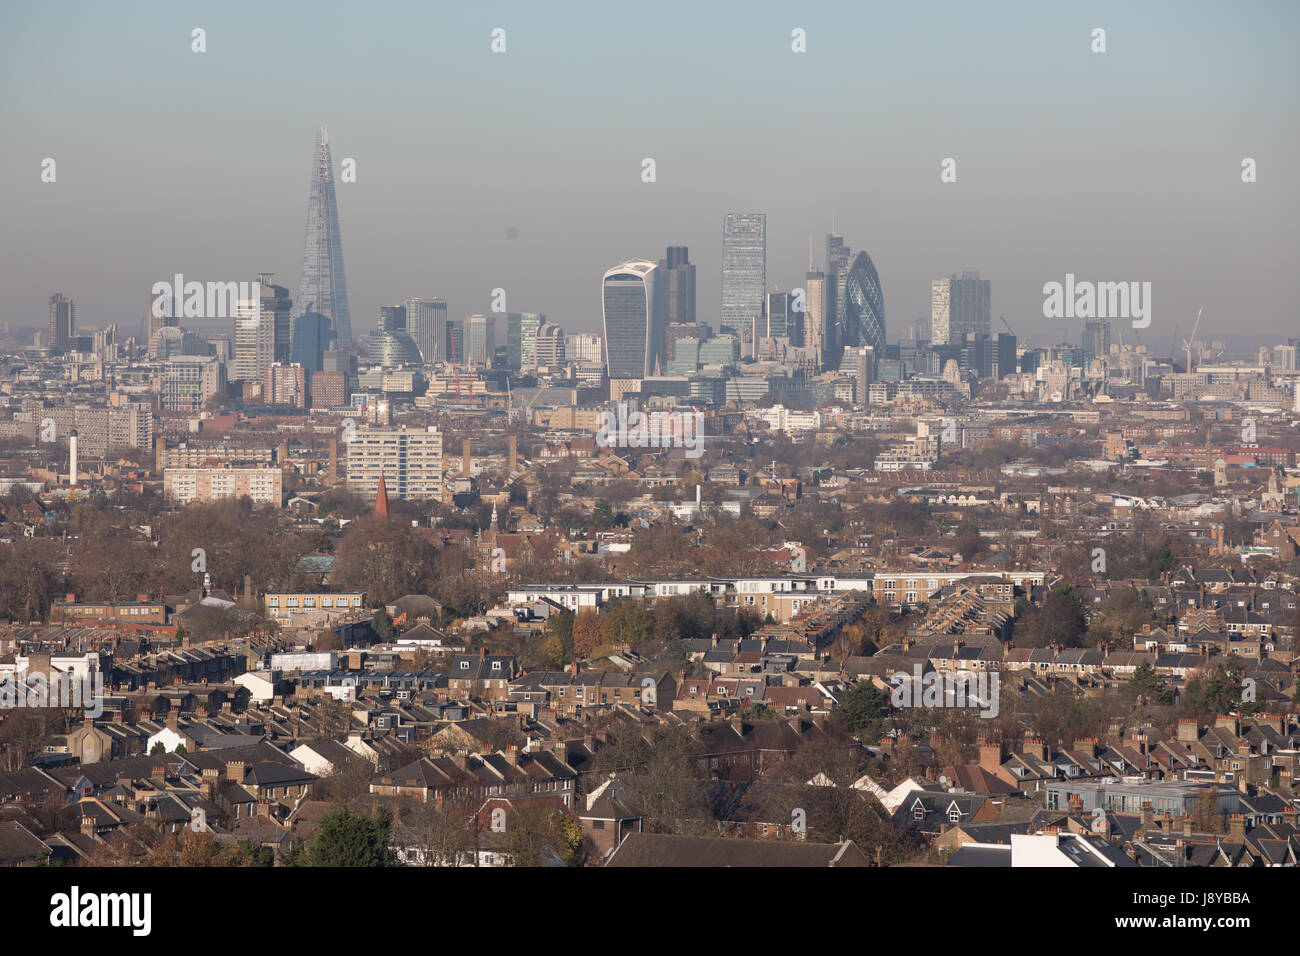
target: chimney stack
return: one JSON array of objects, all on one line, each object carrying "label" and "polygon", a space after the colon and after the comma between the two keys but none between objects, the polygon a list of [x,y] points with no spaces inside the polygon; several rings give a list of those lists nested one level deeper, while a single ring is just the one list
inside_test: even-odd
[{"label": "chimney stack", "polygon": [[1244,815],[1240,813],[1230,814],[1229,821],[1229,833],[1228,838],[1229,842],[1239,844],[1244,843],[1245,833],[1245,822]]}]

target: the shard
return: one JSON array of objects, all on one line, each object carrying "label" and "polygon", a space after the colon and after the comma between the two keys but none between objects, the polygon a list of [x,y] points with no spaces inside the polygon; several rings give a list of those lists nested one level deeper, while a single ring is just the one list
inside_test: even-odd
[{"label": "the shard", "polygon": [[304,251],[298,294],[294,304],[294,321],[307,312],[320,313],[331,320],[336,338],[336,347],[342,349],[351,348],[352,340],[333,168],[326,127],[321,127],[317,133],[307,216]]}]

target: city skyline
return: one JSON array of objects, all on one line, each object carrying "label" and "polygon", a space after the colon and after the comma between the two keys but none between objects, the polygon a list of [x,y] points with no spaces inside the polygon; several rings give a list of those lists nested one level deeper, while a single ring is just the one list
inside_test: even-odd
[{"label": "city skyline", "polygon": [[[616,256],[656,258],[670,243],[696,248],[699,318],[717,326],[722,272],[716,225],[729,212],[753,208],[768,215],[767,293],[802,285],[808,240],[833,226],[856,249],[869,249],[890,304],[894,336],[928,315],[932,279],[973,267],[997,285],[998,309],[1017,329],[1038,322],[1041,339],[1059,336],[1041,316],[1042,284],[1068,272],[1100,280],[1140,277],[1155,286],[1155,320],[1142,339],[1152,350],[1170,350],[1204,305],[1204,332],[1249,343],[1274,341],[1294,325],[1294,307],[1274,277],[1300,256],[1290,227],[1298,207],[1296,186],[1280,174],[1297,133],[1270,120],[1298,103],[1280,40],[1297,11],[1273,6],[1281,28],[1262,37],[1207,3],[1176,19],[1151,10],[1101,7],[1112,45],[1103,56],[1088,51],[1089,20],[1045,10],[1031,27],[1017,25],[1017,5],[977,13],[943,5],[886,15],[869,67],[854,59],[847,39],[864,15],[848,9],[796,15],[764,4],[738,19],[707,6],[695,12],[694,29],[672,38],[701,103],[671,122],[606,121],[602,140],[587,121],[627,91],[626,80],[591,90],[583,75],[628,52],[617,45],[579,44],[574,63],[527,92],[519,83],[563,36],[537,12],[509,6],[499,14],[512,39],[504,54],[490,53],[489,24],[467,13],[403,10],[415,36],[434,28],[449,37],[449,66],[477,78],[495,70],[489,91],[443,105],[429,123],[399,125],[398,114],[418,107],[401,68],[309,87],[304,78],[285,77],[263,111],[245,108],[255,89],[228,74],[261,54],[267,41],[238,29],[240,7],[208,16],[208,52],[190,52],[188,15],[146,5],[146,12],[89,10],[65,31],[79,72],[97,69],[108,37],[169,72],[170,90],[150,94],[173,116],[168,133],[177,141],[209,142],[181,167],[165,168],[125,144],[149,140],[133,110],[91,115],[60,90],[32,87],[29,52],[15,43],[1,68],[26,110],[2,106],[10,147],[1,158],[0,203],[31,225],[0,267],[9,296],[2,319],[15,327],[38,327],[52,289],[75,299],[84,325],[135,327],[142,288],[177,271],[216,281],[268,270],[299,281],[302,143],[311,127],[284,118],[305,114],[330,125],[335,157],[356,159],[357,181],[338,183],[339,212],[349,236],[352,310],[365,317],[409,296],[442,296],[455,319],[489,311],[493,288],[508,291],[507,311],[543,311],[567,330],[597,330],[601,311],[591,280]],[[810,152],[797,135],[779,137],[761,163],[735,143],[738,131],[775,109],[794,131],[831,127],[824,89],[850,78],[904,94],[875,100],[870,163],[861,163],[864,133],[844,129],[841,141]],[[930,83],[903,88],[909,65],[938,46],[951,55]],[[576,96],[577,111],[547,128],[533,116],[541,96]],[[267,29],[291,22],[289,46],[307,48],[322,29],[280,12],[266,12]],[[758,69],[741,99],[711,75],[732,63]],[[53,27],[37,13],[19,13],[9,38],[50,39]],[[128,102],[140,77],[128,71],[105,79],[103,91]],[[809,31],[808,53],[790,52],[791,16]],[[1166,79],[1148,89],[1145,57],[1158,60]],[[511,160],[489,142],[535,142]],[[1259,181],[1241,183],[1242,157],[1259,161]],[[995,118],[1017,110],[1034,120],[1013,129]],[[1018,66],[990,66],[990,53],[1019,53]],[[956,158],[957,182],[940,182],[941,160]],[[1033,90],[1008,88],[1026,69],[1037,73]],[[59,162],[56,182],[39,179],[45,156]],[[942,131],[918,132],[915,121],[929,110]],[[642,182],[641,162],[656,159],[656,181]],[[984,103],[992,124],[964,115]],[[201,118],[183,107],[196,99],[206,106]],[[563,269],[545,260],[564,247]],[[378,26],[358,23],[361,40]]]}]

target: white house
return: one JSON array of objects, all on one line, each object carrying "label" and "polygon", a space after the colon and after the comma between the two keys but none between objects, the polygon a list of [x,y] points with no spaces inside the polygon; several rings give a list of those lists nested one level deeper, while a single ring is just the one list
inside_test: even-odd
[{"label": "white house", "polygon": [[280,679],[280,671],[249,671],[233,678],[233,682],[249,690],[252,700],[259,703],[268,703],[272,701],[275,695],[275,685]]}]

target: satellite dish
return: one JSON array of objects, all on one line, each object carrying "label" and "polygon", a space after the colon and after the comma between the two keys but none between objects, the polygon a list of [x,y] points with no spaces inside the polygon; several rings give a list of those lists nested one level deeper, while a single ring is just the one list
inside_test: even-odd
[{"label": "satellite dish", "polygon": [[939,777],[939,783],[946,786],[948,784],[948,780],[944,774]]}]

